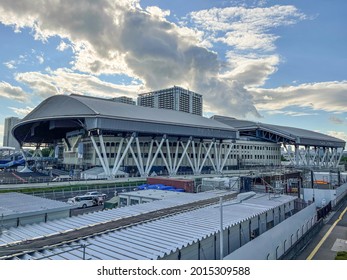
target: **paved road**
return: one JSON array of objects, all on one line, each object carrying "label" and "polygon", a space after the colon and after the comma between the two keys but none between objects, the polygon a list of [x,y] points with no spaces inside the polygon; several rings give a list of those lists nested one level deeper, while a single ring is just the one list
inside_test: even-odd
[{"label": "paved road", "polygon": [[347,251],[347,200],[342,204],[338,211],[331,213],[330,217],[328,217],[325,224],[321,230],[317,235],[311,242],[296,259],[303,260],[309,259],[316,260],[334,260],[338,250],[339,251]]},{"label": "paved road", "polygon": [[98,191],[106,194],[107,196],[107,200],[113,197],[116,189],[118,193],[133,191],[132,190],[136,189],[136,186],[129,186],[127,187],[115,187],[101,188],[95,187],[88,190],[84,190],[78,191],[80,190],[66,191],[54,191],[36,192],[27,192],[26,194],[42,197],[49,199],[55,200],[62,201],[66,202],[68,199],[78,195],[82,195],[86,193],[88,191]]}]

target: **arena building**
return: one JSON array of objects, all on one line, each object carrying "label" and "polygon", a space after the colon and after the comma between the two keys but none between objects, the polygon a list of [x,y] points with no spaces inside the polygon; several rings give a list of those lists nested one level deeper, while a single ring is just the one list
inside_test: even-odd
[{"label": "arena building", "polygon": [[[97,166],[102,166],[106,177],[113,178],[121,171],[137,176],[147,177],[153,172],[172,176],[186,172],[198,175],[204,173],[221,174],[231,169],[236,169],[241,166],[277,166],[281,164],[281,146],[293,145],[297,148],[293,162],[299,165],[311,165],[336,167],[340,161],[345,144],[342,140],[322,134],[306,130],[255,123],[217,116],[210,118],[171,110],[143,107],[114,102],[109,99],[104,99],[71,94],[73,95],[57,95],[46,99],[13,128],[12,133],[21,146],[34,145],[38,148],[44,145],[55,147],[57,157],[59,148],[63,151],[63,163],[70,169],[86,169]],[[298,147],[304,147],[306,154],[302,155]]]}]

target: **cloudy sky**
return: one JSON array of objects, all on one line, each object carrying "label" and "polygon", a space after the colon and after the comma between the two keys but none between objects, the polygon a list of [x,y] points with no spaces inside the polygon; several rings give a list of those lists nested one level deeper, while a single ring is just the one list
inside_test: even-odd
[{"label": "cloudy sky", "polygon": [[126,95],[135,98],[138,93],[179,85],[204,95],[204,113],[207,117],[217,114],[268,123],[298,127],[318,131],[347,140],[347,16],[347,0],[299,0],[295,1],[247,0],[98,0],[59,0],[0,0],[0,146],[2,142],[3,119],[10,116],[23,117],[43,100],[51,95],[75,93],[103,97]]}]

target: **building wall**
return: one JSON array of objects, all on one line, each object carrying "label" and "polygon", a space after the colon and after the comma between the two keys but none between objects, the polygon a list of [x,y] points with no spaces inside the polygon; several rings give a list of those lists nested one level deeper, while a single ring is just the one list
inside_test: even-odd
[{"label": "building wall", "polygon": [[161,108],[179,111],[190,113],[198,115],[202,115],[203,111],[203,100],[202,95],[180,87],[174,86],[174,87],[151,92],[140,94],[137,101],[138,105],[141,106],[156,108]]},{"label": "building wall", "polygon": [[117,97],[110,99],[115,102],[128,104],[132,105],[136,105],[136,103],[132,98],[125,96],[119,96],[121,97]]},{"label": "building wall", "polygon": [[[268,259],[273,260],[278,259],[299,239],[316,223],[316,208],[314,204],[312,204],[274,227],[261,235],[257,238],[246,244],[224,258],[228,260],[248,260],[252,259],[257,260],[264,260]],[[289,209],[289,206],[284,208]]]},{"label": "building wall", "polygon": [[9,118],[5,118],[4,129],[3,146],[11,147],[15,147],[17,151],[18,150],[20,149],[20,146],[18,142],[13,136],[11,132],[13,127],[21,121],[22,120],[16,117],[11,117]]},{"label": "building wall", "polygon": [[321,189],[303,188],[303,199],[306,201],[315,201],[315,205],[318,207],[323,207],[329,203],[330,202],[332,202],[332,207],[334,207],[347,193],[347,183],[335,189]]},{"label": "building wall", "polygon": [[44,212],[36,213],[34,212],[30,214],[21,215],[19,214],[15,217],[6,217],[1,221],[0,226],[2,226],[5,228],[15,227],[22,226],[29,224],[33,224],[38,223],[45,222],[58,219],[65,218],[70,216],[70,209],[66,209],[64,210],[48,212]]},{"label": "building wall", "polygon": [[[224,170],[234,169],[239,166],[280,165],[281,160],[280,145],[272,143],[242,140],[238,140],[234,145],[225,165]],[[99,159],[91,141],[87,138],[81,140],[84,146],[83,151],[83,158],[78,159],[78,144],[68,150],[65,146],[64,157],[64,164],[73,165],[82,165],[86,167],[97,166],[101,166]],[[121,139],[121,137],[105,136],[104,140],[109,166],[112,167],[116,158]],[[149,155],[151,138],[145,137],[141,137],[139,142],[144,164],[146,164]],[[127,172],[137,172],[135,160],[129,150],[121,166],[128,168]],[[171,159],[174,159],[177,145],[177,139],[169,139],[169,148]],[[159,167],[164,173],[166,170],[164,160],[159,152],[153,170]],[[185,157],[183,158],[181,172],[188,172],[192,170],[188,159]],[[229,150],[231,143],[222,143],[222,160]],[[205,163],[205,171],[212,170],[213,166],[208,158]],[[178,149],[178,161],[181,157],[185,149],[180,145]],[[194,156],[192,145],[186,150],[192,160]],[[167,148],[165,143],[162,147],[164,157],[168,157]],[[198,157],[199,144],[195,142],[195,156]],[[132,146],[136,157],[137,155],[137,147],[135,142]],[[216,157],[214,149],[211,149],[211,155],[212,161]],[[152,156],[155,154],[157,146],[155,144],[152,150]],[[201,155],[202,159],[205,154],[205,150],[202,148]],[[96,142],[100,150],[100,143]],[[126,145],[123,144],[123,151]],[[70,142],[75,142],[72,138]]]}]

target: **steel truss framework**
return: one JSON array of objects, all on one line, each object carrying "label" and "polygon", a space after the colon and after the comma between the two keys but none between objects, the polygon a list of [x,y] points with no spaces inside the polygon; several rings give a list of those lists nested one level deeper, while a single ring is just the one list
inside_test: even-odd
[{"label": "steel truss framework", "polygon": [[328,147],[307,146],[294,145],[295,149],[294,152],[288,149],[287,145],[283,144],[284,147],[288,155],[290,161],[292,165],[299,166],[314,167],[337,168],[343,155],[344,148]]},{"label": "steel truss framework", "polygon": [[[209,162],[216,174],[222,174],[224,168],[228,158],[232,151],[234,146],[233,140],[199,139],[195,139],[191,137],[187,138],[180,138],[170,139],[165,135],[153,138],[148,142],[149,150],[147,159],[144,157],[144,153],[141,149],[139,138],[137,134],[133,133],[130,137],[125,136],[121,137],[119,143],[115,159],[111,168],[109,165],[104,138],[102,134],[94,135],[90,133],[90,138],[99,160],[106,175],[111,178],[115,177],[121,166],[123,161],[128,153],[131,153],[138,170],[141,177],[148,177],[153,166],[159,155],[159,153],[170,176],[176,176],[184,158],[188,159],[189,164],[195,175],[199,175],[205,165]],[[222,151],[225,147],[226,144],[228,148],[226,153]],[[187,153],[189,148],[191,148],[192,154]],[[182,147],[183,153],[179,152],[179,147]],[[171,150],[170,146],[174,147]]]}]

